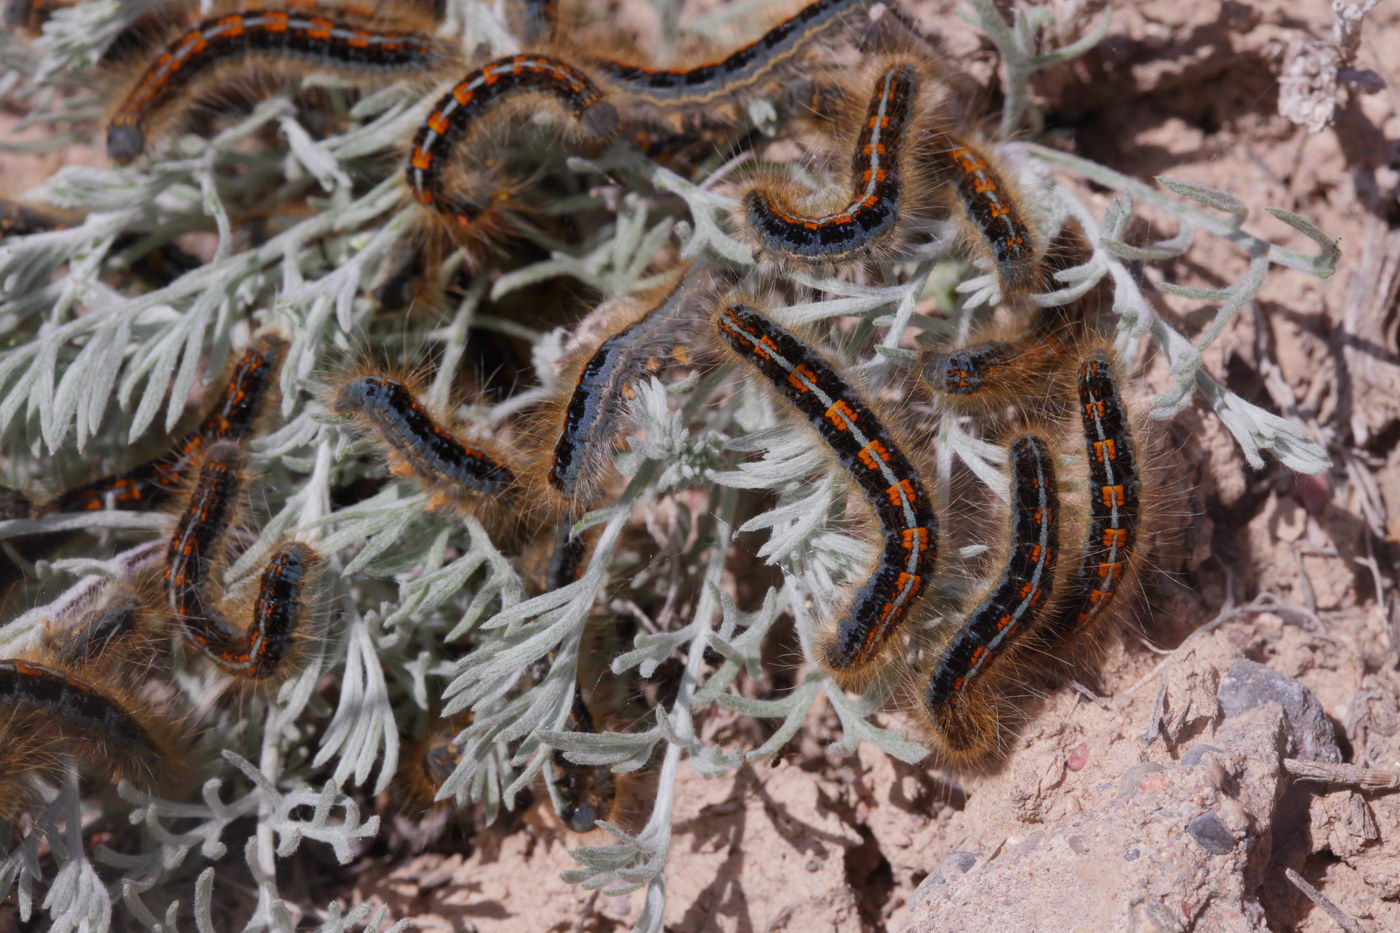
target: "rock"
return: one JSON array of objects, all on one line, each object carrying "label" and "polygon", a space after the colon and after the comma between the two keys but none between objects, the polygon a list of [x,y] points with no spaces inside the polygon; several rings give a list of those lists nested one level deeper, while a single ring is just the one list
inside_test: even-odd
[{"label": "rock", "polygon": [[1187,825],[1187,830],[1201,847],[1212,854],[1223,855],[1234,849],[1235,841],[1229,828],[1218,814],[1212,811],[1207,811],[1192,819]]},{"label": "rock", "polygon": [[961,852],[947,858],[923,881],[910,904],[906,933],[994,929],[1010,931],[1199,930],[1266,931],[1268,927],[1255,883],[1271,857],[1272,836],[1249,831],[1250,827],[1270,825],[1286,779],[1279,760],[1290,728],[1280,704],[1265,703],[1239,713],[1186,761],[1127,765],[1079,812],[1039,826],[1033,833],[1009,839],[984,859]]},{"label": "rock", "polygon": [[1230,718],[1268,702],[1279,703],[1292,732],[1288,751],[1289,757],[1333,763],[1341,763],[1342,757],[1333,726],[1316,697],[1298,681],[1255,662],[1242,659],[1234,662],[1221,680],[1218,697],[1225,717]]}]

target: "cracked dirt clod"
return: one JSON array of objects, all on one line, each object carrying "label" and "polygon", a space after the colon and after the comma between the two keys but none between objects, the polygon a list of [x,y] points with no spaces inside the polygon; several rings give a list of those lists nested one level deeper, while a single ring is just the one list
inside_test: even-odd
[{"label": "cracked dirt clod", "polygon": [[[1269,837],[1259,829],[1270,825],[1285,779],[1280,752],[1291,739],[1288,719],[1277,704],[1266,703],[1224,723],[1209,739],[1216,747],[1193,757],[1193,761],[1127,769],[1117,781],[1105,781],[1083,811],[1007,845],[1001,853],[960,875],[931,874],[913,899],[908,933],[987,929],[988,905],[996,904],[997,929],[1095,931],[1152,928],[1156,914],[1189,920],[1189,929],[1268,930],[1264,912],[1250,879],[1264,869],[1270,855]],[[1235,789],[1249,783],[1248,793]]]}]

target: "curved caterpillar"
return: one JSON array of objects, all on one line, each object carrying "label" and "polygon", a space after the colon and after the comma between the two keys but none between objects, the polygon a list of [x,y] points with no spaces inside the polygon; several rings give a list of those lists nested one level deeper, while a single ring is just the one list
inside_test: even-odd
[{"label": "curved caterpillar", "polygon": [[[243,492],[241,449],[229,442],[218,442],[206,451],[188,500],[169,543],[164,577],[168,604],[188,641],[226,673],[257,681],[271,678],[284,670],[307,607],[309,579],[318,557],[308,545],[294,541],[277,547],[261,575],[258,594],[246,614],[221,605],[210,580],[226,532],[232,524]],[[248,616],[242,631],[227,620],[226,615]]]},{"label": "curved caterpillar", "polygon": [[889,68],[878,77],[852,156],[852,198],[844,207],[830,213],[813,215],[799,213],[765,187],[752,188],[742,199],[743,218],[761,253],[773,254],[804,263],[839,261],[875,249],[890,237],[899,221],[905,176],[901,164],[921,81],[915,66],[902,62]]},{"label": "curved caterpillar", "polygon": [[149,141],[175,120],[196,87],[195,81],[215,72],[217,66],[246,63],[250,57],[297,60],[342,71],[402,74],[428,71],[446,58],[443,48],[430,36],[422,32],[388,29],[331,6],[299,5],[287,10],[243,9],[213,15],[173,37],[120,98],[109,121],[106,143],[109,159],[122,164],[142,155]]},{"label": "curved caterpillar", "polygon": [[830,448],[871,506],[879,522],[882,546],[874,568],[825,642],[820,660],[836,674],[857,678],[870,668],[915,605],[934,571],[937,549],[937,519],[921,479],[870,408],[823,358],[796,337],[744,304],[737,304],[722,309],[715,321],[721,337],[744,360],[755,368],[802,414]]},{"label": "curved caterpillar", "polygon": [[303,622],[310,600],[308,589],[320,557],[310,546],[293,540],[276,548],[260,576],[259,587],[243,633],[229,628],[222,644],[215,646],[210,655],[217,665],[226,672],[250,679],[265,680],[283,672],[294,650],[297,637],[304,628]]},{"label": "curved caterpillar", "polygon": [[530,94],[554,97],[575,119],[587,135],[597,139],[606,138],[616,127],[619,115],[587,73],[560,59],[546,55],[522,54],[497,59],[467,74],[439,99],[416,132],[405,167],[408,186],[417,203],[451,222],[460,234],[478,222],[493,203],[494,191],[478,199],[448,191],[446,172],[454,150],[462,139],[487,116],[508,99]]},{"label": "curved caterpillar", "polygon": [[994,692],[993,685],[982,685],[994,661],[1025,643],[1026,633],[1036,631],[1052,606],[1054,579],[1058,556],[1058,499],[1053,458],[1044,440],[1031,434],[1014,439],[1009,450],[1012,496],[1010,533],[1005,566],[995,583],[943,647],[928,677],[921,701],[929,736],[947,756],[976,758],[992,750],[1000,734],[1004,712],[999,708],[1004,698],[985,695]]}]

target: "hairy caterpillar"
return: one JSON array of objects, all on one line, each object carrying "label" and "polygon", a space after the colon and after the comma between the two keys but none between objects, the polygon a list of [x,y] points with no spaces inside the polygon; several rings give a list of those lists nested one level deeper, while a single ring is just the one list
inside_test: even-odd
[{"label": "hairy caterpillar", "polygon": [[448,168],[458,144],[508,100],[527,95],[542,95],[558,101],[590,138],[603,139],[617,127],[618,113],[589,75],[567,61],[547,55],[521,54],[494,60],[468,73],[441,97],[417,130],[405,166],[406,182],[415,201],[447,222],[455,235],[464,235],[481,222],[498,198],[498,191],[465,192],[466,184],[450,182]]},{"label": "hairy caterpillar", "polygon": [[820,660],[837,675],[857,679],[869,670],[908,616],[934,572],[937,549],[937,520],[922,480],[871,409],[818,353],[747,305],[739,304],[722,308],[715,322],[721,336],[740,358],[755,368],[801,413],[829,447],[865,497],[877,517],[882,543],[874,568],[824,642]]},{"label": "hairy caterpillar", "polygon": [[464,443],[439,423],[418,400],[413,390],[407,384],[384,374],[366,373],[349,376],[338,388],[331,407],[336,414],[357,419],[374,437],[386,454],[393,475],[411,478],[432,494],[431,508],[454,507],[467,508],[484,502],[483,497],[505,493],[514,485],[515,475],[502,457],[483,447]]},{"label": "hairy caterpillar", "polygon": [[921,697],[926,729],[936,748],[949,757],[977,758],[991,751],[1000,736],[1006,716],[996,684],[986,681],[992,664],[1025,643],[1027,632],[1034,632],[1051,609],[1059,548],[1058,523],[1059,502],[1052,454],[1044,439],[1030,434],[1013,439],[1009,452],[1012,497],[1010,530],[1005,565],[998,578],[940,650]]},{"label": "hairy caterpillar", "polygon": [[891,65],[878,76],[854,148],[851,163],[851,198],[842,206],[827,213],[802,213],[790,206],[787,197],[762,184],[749,190],[742,199],[742,222],[762,255],[771,255],[804,263],[834,262],[869,253],[887,244],[899,223],[902,206],[907,199],[905,170],[906,150],[912,144],[904,138],[912,131],[921,83],[919,72],[911,63],[901,62]]},{"label": "hairy caterpillar", "polygon": [[218,401],[195,431],[183,438],[172,452],[127,471],[111,475],[70,489],[58,495],[45,508],[50,511],[76,512],[102,510],[110,504],[130,509],[151,508],[169,501],[175,494],[193,462],[207,446],[219,440],[241,441],[250,435],[275,388],[278,373],[289,343],[277,333],[264,333],[254,340],[234,367],[227,384]]},{"label": "hairy caterpillar", "polygon": [[228,68],[246,67],[257,60],[300,61],[312,66],[357,73],[408,74],[429,72],[447,57],[442,45],[423,32],[389,28],[334,6],[298,5],[282,10],[250,8],[218,13],[176,33],[119,98],[109,120],[106,144],[109,158],[121,164],[141,156],[150,140],[164,133],[199,95]]}]

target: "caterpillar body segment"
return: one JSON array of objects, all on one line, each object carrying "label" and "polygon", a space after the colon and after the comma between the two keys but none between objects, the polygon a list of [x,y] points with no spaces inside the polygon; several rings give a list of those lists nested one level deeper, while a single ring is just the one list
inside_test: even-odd
[{"label": "caterpillar body segment", "polygon": [[792,74],[794,65],[804,60],[818,46],[818,40],[841,28],[866,6],[865,0],[815,0],[770,27],[762,36],[720,58],[686,67],[661,68],[627,63],[596,55],[587,60],[600,82],[616,96],[621,107],[637,112],[642,119],[654,120],[674,126],[732,118],[738,113],[737,103],[746,95],[766,89]]},{"label": "caterpillar body segment", "polygon": [[685,315],[697,291],[696,282],[681,278],[650,295],[639,296],[621,306],[614,321],[600,321],[604,339],[566,375],[565,384],[572,382],[572,389],[562,407],[562,419],[546,473],[549,486],[566,503],[587,504],[596,501],[627,420],[626,406],[635,395],[638,382],[661,372],[685,344]]},{"label": "caterpillar body segment", "polygon": [[489,511],[495,497],[504,508],[515,487],[515,475],[505,456],[485,446],[465,441],[444,425],[444,420],[421,403],[417,388],[408,382],[380,371],[352,372],[340,382],[330,402],[334,414],[354,420],[382,451],[394,475],[411,479],[431,495],[430,509],[455,509],[467,513],[482,509]]},{"label": "caterpillar body segment", "polygon": [[967,248],[998,276],[1003,297],[1015,298],[1040,289],[1044,285],[1042,263],[1044,251],[1016,179],[995,160],[990,148],[967,135],[939,128],[927,137],[919,155],[924,167],[959,222]]}]

